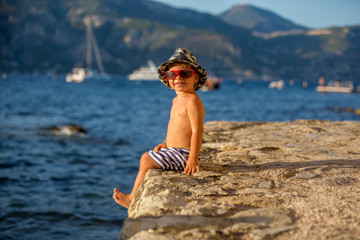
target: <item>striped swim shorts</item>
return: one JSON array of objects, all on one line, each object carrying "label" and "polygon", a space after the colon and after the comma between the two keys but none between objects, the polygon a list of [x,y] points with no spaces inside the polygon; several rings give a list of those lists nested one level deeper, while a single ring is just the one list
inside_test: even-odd
[{"label": "striped swim shorts", "polygon": [[181,148],[161,148],[158,153],[153,150],[151,150],[148,152],[151,158],[164,170],[184,170],[187,161],[189,156],[190,151],[189,149]]}]

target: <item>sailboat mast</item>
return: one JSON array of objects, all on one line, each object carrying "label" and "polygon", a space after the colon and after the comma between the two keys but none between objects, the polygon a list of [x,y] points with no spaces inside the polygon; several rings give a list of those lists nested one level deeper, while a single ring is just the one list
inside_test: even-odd
[{"label": "sailboat mast", "polygon": [[91,69],[92,57],[91,37],[91,31],[90,27],[91,23],[89,18],[85,18],[84,21],[86,28],[86,67],[89,69]]},{"label": "sailboat mast", "polygon": [[94,50],[95,58],[96,59],[98,68],[101,74],[105,74],[105,72],[100,53],[96,39],[95,35],[93,31],[91,20],[88,16],[84,20],[84,22],[86,26],[87,46],[87,63],[88,67],[91,67],[91,61],[92,61],[91,57],[92,53],[92,49]]},{"label": "sailboat mast", "polygon": [[91,27],[92,26],[90,26],[92,38],[91,39],[92,45],[94,50],[95,56],[99,70],[101,74],[105,74],[105,72],[101,57],[97,42],[95,36],[95,35]]}]

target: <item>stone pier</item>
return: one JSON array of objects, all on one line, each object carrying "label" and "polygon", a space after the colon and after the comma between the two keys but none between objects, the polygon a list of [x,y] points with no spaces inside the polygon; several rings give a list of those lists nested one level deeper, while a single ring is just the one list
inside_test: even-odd
[{"label": "stone pier", "polygon": [[155,170],[149,171],[144,182],[137,193],[129,209],[129,215],[123,226],[120,239],[144,239],[148,240],[177,239],[279,239],[283,240],[324,239],[360,239],[360,122],[352,121],[338,122],[314,120],[298,120],[291,122],[209,122],[205,124],[203,143],[201,154],[201,171],[190,177],[179,172]]}]

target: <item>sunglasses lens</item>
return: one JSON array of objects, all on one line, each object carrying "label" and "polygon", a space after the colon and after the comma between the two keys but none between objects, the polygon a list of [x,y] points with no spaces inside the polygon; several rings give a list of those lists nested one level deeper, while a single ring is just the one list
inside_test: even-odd
[{"label": "sunglasses lens", "polygon": [[190,70],[181,70],[177,71],[169,71],[165,72],[165,78],[168,80],[174,80],[178,74],[181,78],[185,78],[184,79],[192,77],[194,71]]},{"label": "sunglasses lens", "polygon": [[175,72],[169,71],[168,70],[165,74],[166,79],[171,80],[173,80],[175,77]]},{"label": "sunglasses lens", "polygon": [[183,70],[179,72],[180,77],[183,78],[190,78],[192,75],[192,71],[188,70]]}]

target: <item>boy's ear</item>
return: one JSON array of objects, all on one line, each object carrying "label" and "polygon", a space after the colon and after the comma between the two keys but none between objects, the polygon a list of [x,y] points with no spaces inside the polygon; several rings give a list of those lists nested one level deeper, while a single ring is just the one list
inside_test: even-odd
[{"label": "boy's ear", "polygon": [[200,76],[197,72],[195,75],[196,79],[195,77],[195,82],[196,84],[199,80]]}]

